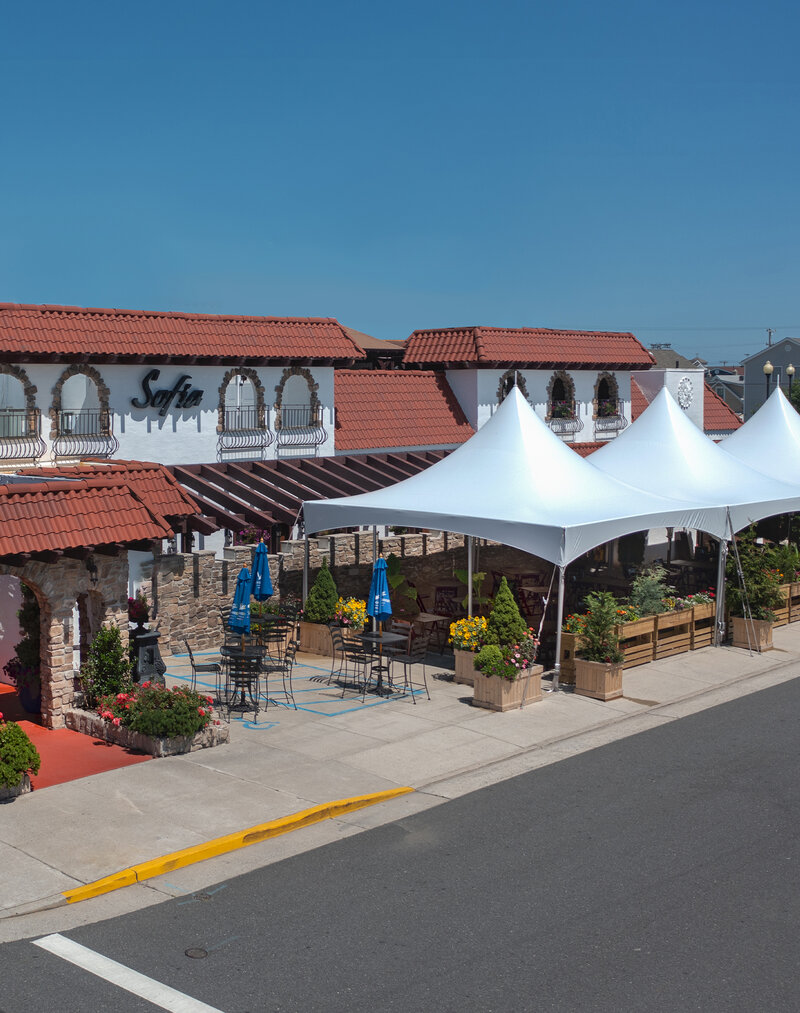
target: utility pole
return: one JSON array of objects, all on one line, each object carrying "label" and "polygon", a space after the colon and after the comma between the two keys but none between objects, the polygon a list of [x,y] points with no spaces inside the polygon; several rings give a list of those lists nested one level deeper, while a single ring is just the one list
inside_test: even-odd
[{"label": "utility pole", "polygon": [[768,335],[768,346],[772,346],[772,334],[773,334],[775,330],[774,328],[768,328],[770,327],[766,328]]}]

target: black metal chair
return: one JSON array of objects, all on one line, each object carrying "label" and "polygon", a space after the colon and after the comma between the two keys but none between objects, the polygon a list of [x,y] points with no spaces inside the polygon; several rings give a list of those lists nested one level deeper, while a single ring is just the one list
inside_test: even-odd
[{"label": "black metal chair", "polygon": [[335,674],[341,676],[342,670],[346,662],[346,657],[345,640],[342,628],[334,625],[329,625],[329,629],[331,637],[332,653],[332,658],[331,671],[328,680],[328,686],[333,680]]},{"label": "black metal chair", "polygon": [[252,708],[256,722],[260,708],[260,683],[263,665],[263,653],[254,649],[241,650],[234,648],[223,649],[224,699],[229,721],[232,710],[246,712]]},{"label": "black metal chair", "polygon": [[403,666],[404,690],[411,693],[412,700],[415,705],[416,700],[412,675],[414,666],[422,666],[422,684],[430,701],[430,695],[427,682],[426,669],[426,661],[430,640],[430,633],[417,636],[412,642],[411,647],[407,653],[394,655],[392,660],[394,664]]},{"label": "black metal chair", "polygon": [[344,677],[342,681],[342,697],[343,699],[348,683],[347,675],[351,670],[355,680],[356,689],[361,691],[363,700],[369,678],[369,671],[372,665],[374,656],[371,651],[367,650],[362,642],[354,640],[344,639]]},{"label": "black metal chair", "polygon": [[184,640],[191,667],[191,689],[196,691],[197,685],[197,678],[198,674],[213,674],[215,678],[216,699],[221,699],[221,664],[217,661],[196,663],[190,646],[188,640]]},{"label": "black metal chair", "polygon": [[292,707],[297,710],[293,689],[293,669],[295,662],[296,654],[299,644],[293,640],[287,646],[280,664],[271,666],[268,660],[263,670],[264,680],[264,691],[265,705],[268,706],[270,702],[276,703],[269,691],[269,677],[281,673],[283,692],[287,705],[291,703]]}]

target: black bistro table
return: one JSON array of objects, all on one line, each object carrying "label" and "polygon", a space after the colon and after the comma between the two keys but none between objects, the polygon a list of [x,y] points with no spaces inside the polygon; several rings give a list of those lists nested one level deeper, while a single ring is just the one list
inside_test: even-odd
[{"label": "black bistro table", "polygon": [[[407,642],[408,638],[407,634],[403,634],[386,631],[357,634],[357,639],[378,649],[379,658],[383,659],[383,647],[395,647],[401,643]],[[388,665],[384,665],[381,659],[377,664],[373,663],[373,669],[378,672],[374,692],[382,696],[389,696],[392,692],[392,688],[383,684],[383,672],[388,670]]]},{"label": "black bistro table", "polygon": [[[222,646],[220,651],[225,677],[224,695],[228,710],[246,711],[253,708],[256,719],[259,709],[259,683],[265,653],[265,649],[262,645],[250,643],[240,644],[229,643]],[[250,700],[249,706],[247,700],[248,695]]]}]

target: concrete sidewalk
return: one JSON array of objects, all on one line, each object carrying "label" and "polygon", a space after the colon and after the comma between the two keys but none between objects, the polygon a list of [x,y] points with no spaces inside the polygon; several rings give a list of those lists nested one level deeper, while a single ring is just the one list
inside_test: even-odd
[{"label": "concrete sidewalk", "polygon": [[[470,706],[471,688],[454,684],[445,663],[428,667],[431,701],[423,694],[385,699],[361,695],[325,685],[329,669],[325,659],[300,655],[295,672],[296,711],[280,704],[262,711],[257,722],[233,718],[229,745],[136,765],[43,789],[0,808],[0,941],[93,921],[175,896],[192,896],[209,885],[353,833],[400,818],[481,787],[793,678],[800,674],[800,623],[775,631],[775,650],[759,655],[727,647],[687,653],[624,673],[624,699],[603,703],[562,691],[520,711],[497,714]],[[90,900],[53,911],[21,914],[48,905],[63,892],[136,864],[337,799],[402,787],[414,787],[410,794]],[[185,657],[166,658],[170,680],[186,680],[189,669]]]}]

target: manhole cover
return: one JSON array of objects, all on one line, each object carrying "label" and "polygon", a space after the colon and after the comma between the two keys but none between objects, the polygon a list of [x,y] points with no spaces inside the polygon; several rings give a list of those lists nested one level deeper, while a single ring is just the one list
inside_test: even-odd
[{"label": "manhole cover", "polygon": [[190,948],[185,951],[185,956],[195,959],[200,959],[204,958],[208,956],[208,952],[204,949],[200,948]]}]

